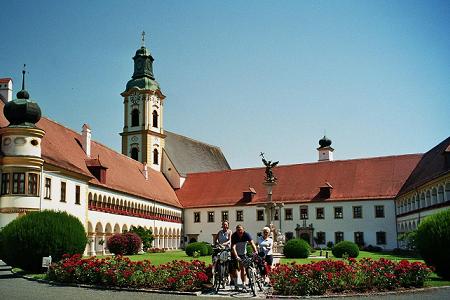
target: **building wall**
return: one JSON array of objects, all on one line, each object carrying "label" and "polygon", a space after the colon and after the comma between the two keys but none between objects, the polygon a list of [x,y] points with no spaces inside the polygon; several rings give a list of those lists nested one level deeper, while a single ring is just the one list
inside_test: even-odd
[{"label": "building wall", "polygon": [[[300,218],[300,206],[306,205],[308,209],[308,219],[305,220],[307,225],[312,224],[314,231],[314,236],[317,236],[317,232],[325,232],[326,242],[330,241],[335,242],[335,232],[340,231],[344,233],[344,240],[354,241],[354,232],[363,232],[365,245],[379,246],[385,249],[392,249],[397,247],[396,240],[397,236],[395,224],[395,208],[393,200],[366,200],[362,201],[344,201],[323,203],[305,203],[287,204],[282,208],[281,219],[281,229],[282,233],[291,232],[296,236],[296,228],[304,223]],[[220,230],[221,226],[221,215],[222,211],[228,211],[230,226],[233,230],[237,224],[242,224],[253,237],[266,226],[267,221],[257,221],[257,210],[265,208],[251,205],[251,206],[217,207],[211,208],[185,209],[185,237],[188,240],[198,234],[197,240],[200,241],[212,242],[212,236]],[[386,244],[377,245],[376,234],[379,230],[386,233]],[[362,212],[362,219],[357,219],[353,218],[353,206],[361,206]],[[375,218],[375,206],[384,206],[384,218]],[[342,207],[343,211],[343,219],[334,219],[334,207]],[[320,207],[324,208],[325,219],[316,219],[316,208]],[[236,221],[236,210],[242,210],[244,215],[243,221]],[[292,209],[292,220],[285,220],[285,209]],[[214,212],[215,217],[213,222],[208,222],[208,212]],[[200,212],[200,222],[194,222],[194,212]],[[280,221],[274,221],[275,228],[280,228]]]},{"label": "building wall", "polygon": [[450,174],[447,174],[426,183],[414,190],[401,196],[396,199],[397,227],[398,233],[401,234],[415,230],[423,219],[428,216],[443,210],[450,208]]}]

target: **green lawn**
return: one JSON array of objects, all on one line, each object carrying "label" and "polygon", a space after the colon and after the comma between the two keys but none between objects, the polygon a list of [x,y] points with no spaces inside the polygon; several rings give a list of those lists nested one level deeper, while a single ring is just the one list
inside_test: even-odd
[{"label": "green lawn", "polygon": [[[164,253],[148,253],[135,255],[127,256],[131,260],[133,261],[150,260],[152,264],[157,265],[163,264],[175,260],[180,260],[191,261],[195,259],[198,260],[203,261],[207,264],[211,264],[211,256],[206,256],[195,258],[187,256],[184,251],[178,250],[173,251],[168,251]],[[104,256],[97,256],[98,258],[102,258]]]},{"label": "green lawn", "polygon": [[[424,262],[420,257],[400,255],[395,255],[391,252],[373,252],[361,251],[357,259],[366,258],[371,258],[375,260],[382,258],[393,260],[400,260],[417,261]],[[282,258],[279,263],[285,264],[290,263],[295,261],[296,263],[303,264],[323,260],[323,258],[314,258],[320,255],[320,251],[316,250],[309,258],[303,259],[294,259]],[[340,259],[334,257],[330,251],[328,251],[328,259]],[[325,256],[325,251],[323,250],[321,255]]]}]

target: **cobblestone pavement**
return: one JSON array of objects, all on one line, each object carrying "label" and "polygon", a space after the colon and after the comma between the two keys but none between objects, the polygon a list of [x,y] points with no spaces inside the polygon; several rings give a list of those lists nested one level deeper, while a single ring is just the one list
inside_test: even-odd
[{"label": "cobblestone pavement", "polygon": [[[167,300],[195,299],[195,296],[164,294],[159,294],[140,292],[136,292],[96,289],[74,287],[53,285],[31,281],[15,276],[11,272],[11,268],[0,261],[0,299],[4,300],[27,299],[39,300],[50,299],[88,300],[92,299],[99,300],[139,300],[146,299]],[[388,300],[392,299],[397,300],[433,300],[450,299],[450,287],[448,288],[430,289],[408,293],[357,297],[351,297],[351,300]],[[200,300],[237,299],[253,298],[250,293],[242,293],[236,292],[228,287],[216,294],[205,294],[196,298]],[[265,298],[269,295],[265,293],[258,293],[257,299]],[[349,297],[332,297],[327,299],[349,299]]]}]

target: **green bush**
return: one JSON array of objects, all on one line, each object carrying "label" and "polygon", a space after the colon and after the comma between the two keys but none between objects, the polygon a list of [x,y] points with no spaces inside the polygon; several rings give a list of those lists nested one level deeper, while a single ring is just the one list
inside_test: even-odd
[{"label": "green bush", "polygon": [[41,271],[42,257],[47,256],[52,256],[52,261],[56,262],[60,260],[64,254],[82,254],[85,249],[87,241],[86,233],[82,224],[77,218],[66,213],[66,212],[44,211],[40,212],[33,212],[14,220],[4,227],[0,234],[0,251],[1,259],[11,266],[20,268],[29,271]]},{"label": "green bush", "polygon": [[434,267],[437,274],[447,280],[450,280],[450,209],[446,210],[425,218],[420,224],[417,230],[416,239],[416,245],[419,252],[422,257],[427,264]]},{"label": "green bush", "polygon": [[359,249],[358,245],[352,242],[348,241],[344,241],[337,243],[332,249],[332,251],[333,255],[337,258],[342,258],[344,255],[352,258],[356,258],[359,254]]},{"label": "green bush", "polygon": [[194,242],[187,245],[185,251],[188,256],[194,256],[194,252],[198,252],[198,255],[201,256],[207,256],[208,254],[208,250],[207,243],[203,242]]},{"label": "green bush", "polygon": [[137,234],[141,239],[143,246],[143,251],[148,251],[148,249],[152,248],[152,243],[154,239],[151,229],[146,229],[143,227],[139,226],[135,227],[136,226],[131,226],[130,230],[128,231]]},{"label": "green bush", "polygon": [[211,244],[206,242],[203,242],[205,245],[207,249],[207,254],[205,255],[212,255],[213,253],[213,249]]},{"label": "green bush", "polygon": [[284,255],[288,258],[306,258],[310,255],[311,247],[305,240],[301,239],[291,239],[285,244],[284,249]]}]

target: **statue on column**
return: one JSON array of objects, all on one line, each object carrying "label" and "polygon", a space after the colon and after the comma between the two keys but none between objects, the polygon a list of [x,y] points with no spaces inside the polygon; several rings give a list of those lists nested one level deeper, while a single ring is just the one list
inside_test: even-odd
[{"label": "statue on column", "polygon": [[261,158],[262,156],[262,161],[263,163],[266,167],[265,174],[266,172],[266,179],[265,177],[266,182],[271,183],[273,183],[277,181],[277,179],[274,175],[272,169],[277,166],[277,164],[280,162],[278,161],[272,163],[272,161],[267,161],[264,156],[264,154],[262,151],[260,154]]}]

